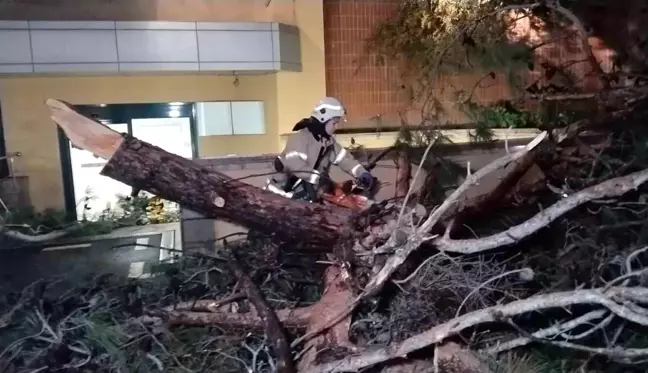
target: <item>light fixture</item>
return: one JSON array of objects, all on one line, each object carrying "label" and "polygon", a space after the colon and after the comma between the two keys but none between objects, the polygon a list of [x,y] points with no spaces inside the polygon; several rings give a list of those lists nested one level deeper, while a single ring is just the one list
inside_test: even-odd
[{"label": "light fixture", "polygon": [[173,102],[169,103],[169,106],[180,106],[184,104],[183,102]]},{"label": "light fixture", "polygon": [[179,110],[175,108],[170,110],[169,109],[168,115],[172,118],[178,118],[180,115],[180,110]]}]

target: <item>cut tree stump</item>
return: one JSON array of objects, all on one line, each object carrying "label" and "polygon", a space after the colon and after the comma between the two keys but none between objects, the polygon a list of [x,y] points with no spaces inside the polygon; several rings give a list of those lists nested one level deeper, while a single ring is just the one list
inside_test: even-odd
[{"label": "cut tree stump", "polygon": [[118,133],[100,123],[78,113],[71,105],[59,100],[49,99],[46,103],[51,111],[51,118],[65,133],[74,147],[92,152],[95,156],[108,160],[101,174],[138,189],[144,190],[211,218],[220,219],[263,232],[285,241],[298,242],[306,249],[330,252],[342,239],[352,239],[355,218],[351,211],[336,207],[291,200],[231,178],[226,175],[201,166],[191,160],[168,152],[160,148],[128,135]]}]

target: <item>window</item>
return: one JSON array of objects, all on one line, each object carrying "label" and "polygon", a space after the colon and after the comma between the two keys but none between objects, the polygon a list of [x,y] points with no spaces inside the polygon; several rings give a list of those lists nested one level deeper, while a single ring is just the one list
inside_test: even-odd
[{"label": "window", "polygon": [[266,133],[266,127],[263,101],[236,101],[232,102],[203,102],[197,103],[197,124],[199,136],[238,135],[257,135]]},{"label": "window", "polygon": [[233,133],[231,103],[229,102],[205,102],[203,103],[197,103],[197,124],[199,136],[228,135],[232,135]]}]

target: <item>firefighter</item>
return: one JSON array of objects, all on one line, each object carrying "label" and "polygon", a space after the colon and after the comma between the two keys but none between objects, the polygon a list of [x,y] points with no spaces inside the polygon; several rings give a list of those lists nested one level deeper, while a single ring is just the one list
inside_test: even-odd
[{"label": "firefighter", "polygon": [[328,174],[330,165],[336,165],[356,179],[356,184],[362,188],[370,188],[374,180],[373,176],[342,146],[332,137],[337,125],[341,121],[346,121],[344,107],[336,98],[326,97],[318,102],[309,118],[304,118],[295,125],[293,129],[294,133],[288,138],[285,148],[275,160],[274,165],[276,173],[267,180],[266,189],[289,198],[306,200],[312,202],[317,201],[317,191],[331,184]]}]

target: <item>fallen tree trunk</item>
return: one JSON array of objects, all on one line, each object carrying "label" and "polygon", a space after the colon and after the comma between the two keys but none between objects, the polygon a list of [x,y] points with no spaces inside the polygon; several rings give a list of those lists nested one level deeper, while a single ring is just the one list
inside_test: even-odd
[{"label": "fallen tree trunk", "polygon": [[351,212],[340,208],[291,200],[231,178],[224,174],[199,166],[193,161],[174,154],[125,134],[120,134],[101,124],[76,112],[70,105],[61,101],[50,99],[47,104],[52,113],[51,118],[65,133],[74,146],[88,151],[108,161],[101,174],[138,189],[144,190],[198,212],[209,218],[218,218],[264,232],[286,241],[296,240],[312,249],[331,251],[341,238],[351,238],[354,218]]}]

